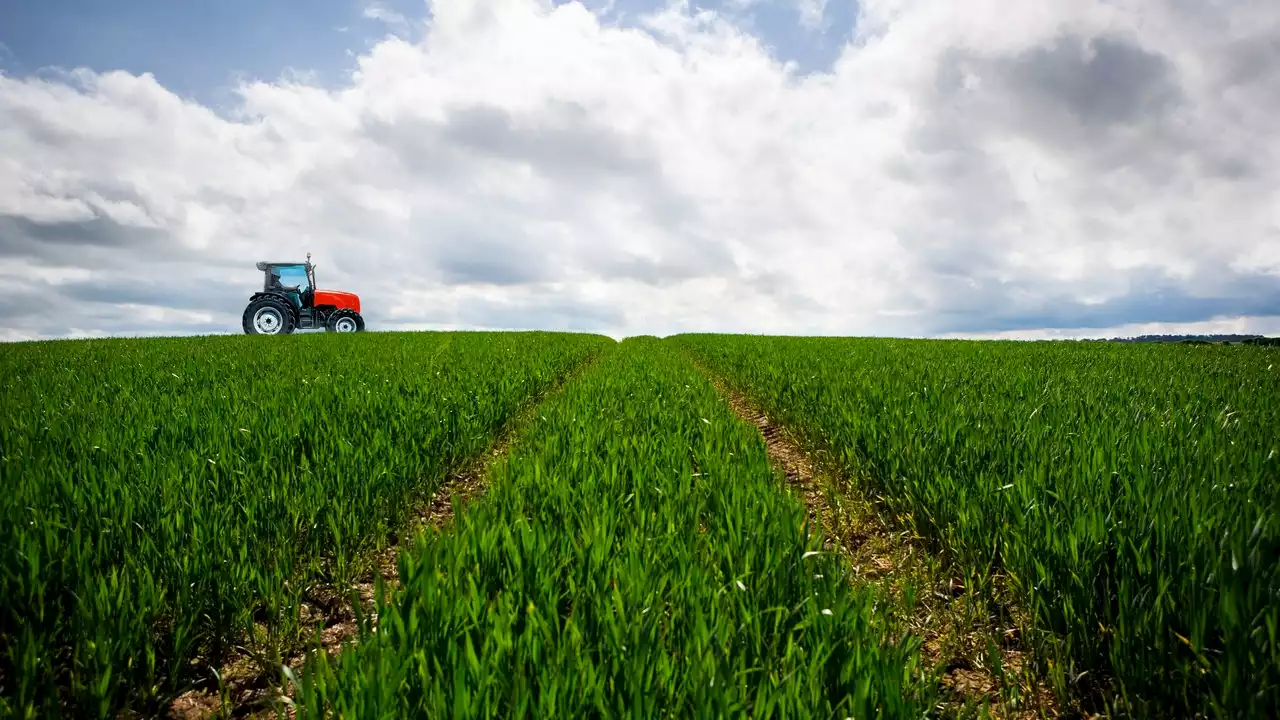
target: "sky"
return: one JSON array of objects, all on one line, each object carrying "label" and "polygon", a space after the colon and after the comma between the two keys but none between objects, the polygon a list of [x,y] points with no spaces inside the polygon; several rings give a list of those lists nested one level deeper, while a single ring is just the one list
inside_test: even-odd
[{"label": "sky", "polygon": [[262,280],[255,261],[314,259],[319,286],[359,293],[369,329],[549,329],[628,335],[690,332],[1012,338],[1106,337],[1169,332],[1280,333],[1280,5],[1271,0],[728,0],[430,0],[222,0],[102,2],[16,0],[0,5],[0,279],[10,303],[0,321],[0,339],[240,333],[240,313]]}]

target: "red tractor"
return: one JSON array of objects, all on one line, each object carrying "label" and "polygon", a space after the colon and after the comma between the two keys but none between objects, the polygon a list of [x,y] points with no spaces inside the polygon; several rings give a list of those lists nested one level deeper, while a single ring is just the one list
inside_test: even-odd
[{"label": "red tractor", "polygon": [[329,332],[356,332],[365,330],[365,323],[360,314],[360,302],[357,294],[341,291],[315,289],[314,269],[308,252],[305,263],[287,263],[257,262],[256,267],[265,274],[264,290],[252,295],[242,317],[242,323],[245,334],[288,334],[297,329],[323,329]]}]

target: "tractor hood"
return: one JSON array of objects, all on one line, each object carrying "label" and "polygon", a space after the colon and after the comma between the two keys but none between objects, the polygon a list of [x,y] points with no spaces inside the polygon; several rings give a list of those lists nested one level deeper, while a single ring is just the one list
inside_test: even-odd
[{"label": "tractor hood", "polygon": [[360,313],[360,300],[356,294],[337,290],[327,290],[317,289],[314,294],[314,299],[313,303],[315,307],[331,306],[341,309],[350,309],[357,313]]}]

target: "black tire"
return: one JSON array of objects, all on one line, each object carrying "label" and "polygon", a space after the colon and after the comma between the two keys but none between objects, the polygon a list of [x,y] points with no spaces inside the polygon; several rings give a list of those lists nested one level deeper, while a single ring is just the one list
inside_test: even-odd
[{"label": "black tire", "polygon": [[364,330],[364,322],[361,316],[357,313],[351,310],[342,309],[334,312],[329,315],[325,326],[326,332],[359,332]]},{"label": "black tire", "polygon": [[242,317],[242,326],[245,334],[266,335],[291,334],[295,328],[292,312],[284,303],[274,297],[264,297],[253,301],[248,305]]}]

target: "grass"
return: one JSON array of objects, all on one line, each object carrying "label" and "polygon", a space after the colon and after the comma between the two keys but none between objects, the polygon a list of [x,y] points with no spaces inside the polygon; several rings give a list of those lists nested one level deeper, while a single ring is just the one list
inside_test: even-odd
[{"label": "grass", "polygon": [[401,588],[381,605],[362,640],[334,661],[318,656],[302,675],[297,692],[301,716],[402,717],[408,716],[707,717],[740,716],[919,717],[932,701],[932,688],[919,667],[917,639],[884,618],[874,589],[848,584],[841,559],[820,551],[821,539],[808,528],[802,506],[781,491],[756,430],[736,418],[707,381],[666,344],[651,338],[628,339],[541,409],[540,418],[490,476],[488,493],[457,516],[451,533],[419,537],[400,561]]},{"label": "grass", "polygon": [[[0,717],[155,715],[234,654],[278,675],[283,658],[309,643],[305,608],[351,588],[448,475],[473,460],[517,414],[531,419],[506,456],[491,464],[484,495],[462,506],[444,532],[420,532],[399,556],[399,580],[360,621],[359,641],[334,658],[319,653],[289,679],[300,716],[742,716],[901,717],[983,715],[983,706],[938,684],[979,679],[948,666],[961,659],[1001,683],[1002,701],[1022,713],[1026,688],[1049,682],[1064,707],[1147,717],[1266,717],[1280,702],[1280,378],[1274,349],[1251,347],[916,341],[692,335],[662,341],[548,333],[415,333],[34,343],[0,349]],[[807,503],[786,492],[755,427],[739,419],[691,357],[767,413],[810,449],[817,468]],[[531,412],[529,400],[571,376],[563,389]],[[1004,636],[1033,653],[1014,667]],[[828,550],[857,536],[845,554]]]},{"label": "grass", "polygon": [[596,336],[464,333],[60,342],[6,346],[0,353],[0,401],[7,410],[0,420],[0,641],[0,715],[11,717],[112,717],[123,709],[154,713],[237,646],[247,646],[265,667],[277,667],[285,651],[304,639],[299,606],[316,585],[344,588],[361,572],[364,559],[401,523],[410,499],[428,494],[450,469],[480,450],[523,401],[613,341]]},{"label": "grass", "polygon": [[1061,697],[1093,696],[1102,709],[1142,716],[1262,717],[1280,704],[1280,434],[1280,374],[1275,353],[1261,348],[695,336],[675,340],[819,449],[824,447],[851,476],[868,478],[893,514],[902,514],[976,586],[995,592],[998,576],[1025,610],[1041,667]]}]

